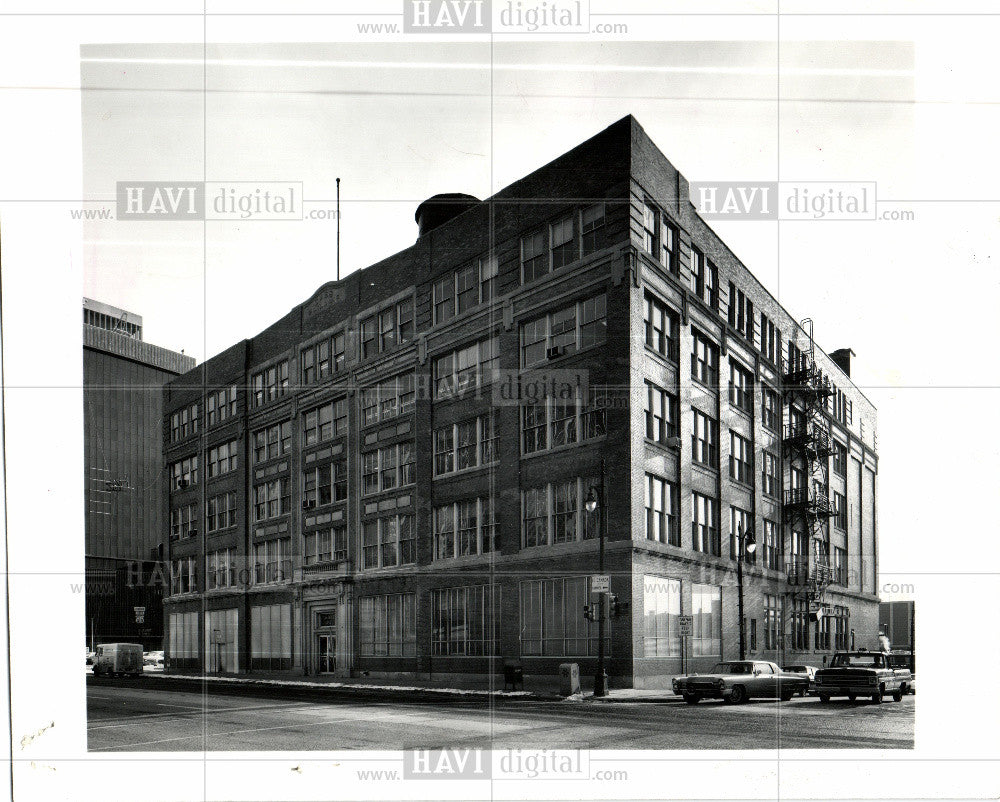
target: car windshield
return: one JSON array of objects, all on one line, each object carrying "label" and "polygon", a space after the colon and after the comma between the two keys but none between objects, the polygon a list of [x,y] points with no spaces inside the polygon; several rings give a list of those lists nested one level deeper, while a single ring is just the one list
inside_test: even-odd
[{"label": "car windshield", "polygon": [[807,670],[806,666],[786,666],[783,671],[794,672],[806,672]]},{"label": "car windshield", "polygon": [[836,667],[884,667],[883,655],[878,654],[840,654],[835,656],[832,665]]},{"label": "car windshield", "polygon": [[750,668],[749,664],[743,663],[719,663],[715,665],[710,673],[715,674],[746,674],[750,673]]}]

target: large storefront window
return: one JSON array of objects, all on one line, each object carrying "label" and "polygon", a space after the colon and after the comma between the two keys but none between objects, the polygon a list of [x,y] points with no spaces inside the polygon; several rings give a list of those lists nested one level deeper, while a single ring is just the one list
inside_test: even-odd
[{"label": "large storefront window", "polygon": [[644,657],[669,656],[680,656],[679,618],[681,610],[681,581],[650,575],[645,575],[644,580]]},{"label": "large storefront window", "polygon": [[439,655],[490,656],[498,654],[500,603],[500,590],[487,585],[474,586],[434,590],[431,595],[432,625],[432,654]]},{"label": "large storefront window", "polygon": [[196,667],[199,655],[198,646],[198,612],[188,613],[170,613],[168,623],[168,633],[169,637],[167,657],[171,668],[189,669]]},{"label": "large storefront window", "polygon": [[721,656],[722,608],[722,587],[696,584],[692,588],[692,656]]},{"label": "large storefront window", "polygon": [[205,639],[206,671],[211,672],[235,673],[239,671],[238,631],[237,624],[239,611],[235,608],[230,609],[205,611]]},{"label": "large storefront window", "polygon": [[291,669],[292,659],[292,647],[291,604],[286,604],[251,607],[251,670],[262,671],[278,671]]},{"label": "large storefront window", "polygon": [[[591,603],[587,585],[587,576],[520,582],[521,636],[521,654],[527,656],[584,656],[597,654],[597,623],[588,621],[583,615],[583,605]],[[607,635],[605,642],[610,642]]]},{"label": "large storefront window", "polygon": [[414,593],[360,597],[360,656],[394,656],[413,657],[416,653],[416,637]]}]

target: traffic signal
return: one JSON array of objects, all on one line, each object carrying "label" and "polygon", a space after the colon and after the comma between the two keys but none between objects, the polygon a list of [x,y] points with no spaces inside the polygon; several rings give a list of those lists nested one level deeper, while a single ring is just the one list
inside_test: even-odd
[{"label": "traffic signal", "polygon": [[592,621],[597,621],[597,611],[594,605],[587,604],[583,606],[584,614],[585,619]]},{"label": "traffic signal", "polygon": [[629,601],[620,600],[616,595],[611,595],[610,600],[610,613],[611,617],[617,617],[627,615],[629,608]]}]

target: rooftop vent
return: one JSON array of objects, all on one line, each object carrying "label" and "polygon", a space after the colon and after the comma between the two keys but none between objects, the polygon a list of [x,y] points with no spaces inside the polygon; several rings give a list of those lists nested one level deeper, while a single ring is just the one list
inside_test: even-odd
[{"label": "rooftop vent", "polygon": [[421,203],[416,209],[415,217],[419,230],[419,237],[436,228],[480,202],[476,197],[462,193],[444,193],[435,195]]}]

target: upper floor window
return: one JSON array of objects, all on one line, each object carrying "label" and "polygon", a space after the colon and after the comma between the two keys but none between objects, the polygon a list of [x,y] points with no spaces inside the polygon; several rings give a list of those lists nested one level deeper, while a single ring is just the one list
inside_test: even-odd
[{"label": "upper floor window", "polygon": [[237,408],[237,388],[235,385],[209,394],[206,399],[207,426],[215,425],[235,416]]},{"label": "upper floor window", "polygon": [[301,352],[301,379],[303,384],[308,384],[325,379],[345,367],[346,339],[344,332],[340,332],[327,339],[323,340],[308,347]]},{"label": "upper floor window", "polygon": [[534,320],[521,325],[521,367],[527,367],[605,342],[606,338],[606,294],[600,294],[556,310]]},{"label": "upper floor window", "polygon": [[772,570],[781,570],[782,556],[782,548],[779,539],[777,526],[774,522],[765,519],[762,524],[762,535],[763,564],[765,568]]},{"label": "upper floor window", "polygon": [[195,402],[172,414],[171,417],[171,443],[184,439],[189,436],[195,434],[199,431],[199,404]]},{"label": "upper floor window", "polygon": [[582,254],[586,256],[602,249],[609,244],[606,203],[601,202],[584,208],[581,212],[581,230]]},{"label": "upper floor window", "polygon": [[290,420],[255,431],[253,435],[254,464],[258,464],[287,454],[291,448],[292,425]]},{"label": "upper floor window", "polygon": [[[751,531],[751,514],[747,511],[732,505],[730,520],[730,559],[738,559],[740,535],[745,535]],[[745,550],[743,556],[745,562],[752,563],[756,563],[756,551],[750,552]]]},{"label": "upper floor window", "polygon": [[644,249],[658,261],[660,260],[659,220],[660,218],[659,211],[653,203],[648,198],[643,202],[642,213],[642,225],[643,245]]},{"label": "upper floor window", "polygon": [[361,358],[365,359],[411,341],[414,335],[414,321],[413,302],[411,298],[399,302],[361,321]]},{"label": "upper floor window", "polygon": [[171,566],[171,594],[173,595],[193,592],[197,592],[196,560],[195,556],[172,561]]},{"label": "upper floor window", "polygon": [[345,460],[338,460],[329,464],[303,471],[302,476],[302,504],[304,509],[311,509],[316,507],[347,500],[347,466]]},{"label": "upper floor window", "polygon": [[586,488],[581,478],[572,478],[522,490],[522,543],[524,548],[574,541],[594,536],[596,530],[583,506]]},{"label": "upper floor window", "polygon": [[846,530],[848,523],[848,513],[846,495],[833,491],[833,505],[834,511],[833,522],[835,527],[841,530]]},{"label": "upper floor window", "polygon": [[832,444],[833,448],[832,461],[833,472],[840,476],[846,476],[847,462],[847,446],[833,439]]},{"label": "upper floor window", "polygon": [[253,374],[251,380],[253,407],[257,407],[281,397],[288,391],[289,383],[289,364],[286,359],[277,364]]},{"label": "upper floor window", "polygon": [[237,495],[235,491],[231,491],[209,498],[206,505],[206,531],[210,533],[236,526],[238,522],[237,515]]},{"label": "upper floor window", "polygon": [[416,532],[412,513],[390,516],[366,522],[362,526],[362,569],[384,568],[416,563]]},{"label": "upper floor window", "polygon": [[764,386],[762,388],[762,425],[776,433],[779,429],[780,414],[779,399],[777,392],[771,388]]},{"label": "upper floor window", "polygon": [[715,388],[718,384],[718,374],[719,354],[718,347],[704,335],[699,332],[695,332],[693,341],[692,362],[692,377],[703,384]]},{"label": "upper floor window", "polygon": [[645,345],[668,359],[677,360],[679,347],[679,315],[648,291],[645,295],[644,312],[644,319]]},{"label": "upper floor window", "polygon": [[721,538],[718,523],[718,502],[714,499],[693,491],[692,496],[692,545],[694,550],[715,556],[721,556]]},{"label": "upper floor window", "polygon": [[693,413],[692,444],[692,459],[696,462],[713,468],[718,466],[718,446],[717,423],[713,418],[694,408]]},{"label": "upper floor window", "polygon": [[497,259],[493,258],[481,258],[454,273],[443,277],[433,284],[434,323],[440,324],[483,303],[487,303],[496,296]]},{"label": "upper floor window", "polygon": [[291,538],[282,538],[255,544],[253,548],[254,566],[254,584],[261,584],[283,582],[291,579]]},{"label": "upper floor window", "polygon": [[493,410],[477,417],[436,429],[434,433],[434,475],[439,476],[461,470],[489,465],[497,461],[498,455],[497,411]]},{"label": "upper floor window", "polygon": [[496,506],[491,497],[480,497],[439,506],[434,509],[433,521],[434,541],[434,559],[438,560],[489,553],[498,549],[497,534]]},{"label": "upper floor window", "polygon": [[665,215],[661,215],[661,246],[660,261],[669,271],[675,275],[679,273],[679,236],[677,228],[667,221]]},{"label": "upper floor window", "polygon": [[762,492],[766,495],[773,498],[779,498],[778,470],[777,457],[766,450],[762,452]]},{"label": "upper floor window", "polygon": [[761,336],[760,351],[761,355],[772,363],[776,363],[780,354],[781,335],[780,331],[770,319],[762,312],[760,316],[761,330]]},{"label": "upper floor window", "polygon": [[574,215],[569,215],[549,225],[550,227],[551,255],[552,270],[557,269],[566,265],[578,258],[578,249],[574,233]]},{"label": "upper floor window", "polygon": [[290,480],[286,477],[282,477],[253,486],[254,520],[256,522],[272,519],[290,513]]},{"label": "upper floor window", "polygon": [[404,442],[362,454],[362,494],[367,496],[415,483],[415,459],[412,443]]},{"label": "upper floor window", "polygon": [[331,561],[345,561],[348,557],[348,549],[347,530],[345,525],[308,532],[303,535],[303,561],[306,566]]},{"label": "upper floor window", "polygon": [[753,409],[753,373],[731,359],[730,364],[729,400],[732,406],[752,415]]},{"label": "upper floor window", "polygon": [[182,490],[194,484],[198,484],[198,456],[195,455],[176,462],[171,467],[171,487],[175,490]]},{"label": "upper floor window", "polygon": [[435,394],[438,399],[461,395],[468,391],[484,385],[491,381],[499,363],[497,339],[493,337],[484,339],[438,357],[434,361],[434,370]]},{"label": "upper floor window", "polygon": [[677,491],[676,485],[651,474],[646,474],[645,493],[646,537],[651,540],[677,546],[681,546],[676,495]]},{"label": "upper floor window", "polygon": [[238,448],[236,439],[210,448],[207,454],[207,476],[211,478],[230,472],[238,467]]},{"label": "upper floor window", "polygon": [[734,282],[729,281],[729,297],[728,322],[750,343],[754,343],[754,324],[753,303],[742,290],[737,288]]},{"label": "upper floor window", "polygon": [[521,405],[522,435],[522,453],[528,454],[547,449],[566,445],[606,435],[606,398],[595,388],[590,391],[588,403],[584,404],[579,392],[571,399],[548,397],[534,404]]},{"label": "upper floor window", "polygon": [[182,538],[193,536],[197,534],[197,524],[198,512],[197,504],[193,503],[170,510],[170,536],[171,540],[176,540]]},{"label": "upper floor window", "polygon": [[646,430],[646,438],[660,443],[666,443],[668,439],[678,436],[678,398],[652,382],[646,381],[646,403],[645,408]]},{"label": "upper floor window", "polygon": [[235,563],[232,549],[227,548],[210,552],[206,557],[206,581],[208,590],[236,586],[238,571]]},{"label": "upper floor window", "polygon": [[750,440],[731,430],[730,477],[736,481],[749,484],[753,482],[753,451]]},{"label": "upper floor window", "polygon": [[303,426],[304,446],[310,446],[346,434],[348,422],[348,404],[346,398],[342,398],[306,412],[303,416]]},{"label": "upper floor window", "polygon": [[546,233],[544,228],[521,238],[521,279],[523,285],[549,273],[549,256],[546,247]]},{"label": "upper floor window", "polygon": [[716,265],[705,257],[704,253],[692,245],[691,252],[692,290],[696,296],[713,310],[717,309],[718,277],[718,269]]},{"label": "upper floor window", "polygon": [[412,411],[415,405],[415,380],[413,372],[401,374],[365,388],[361,392],[361,409],[362,425],[366,426],[376,422],[389,420]]}]

